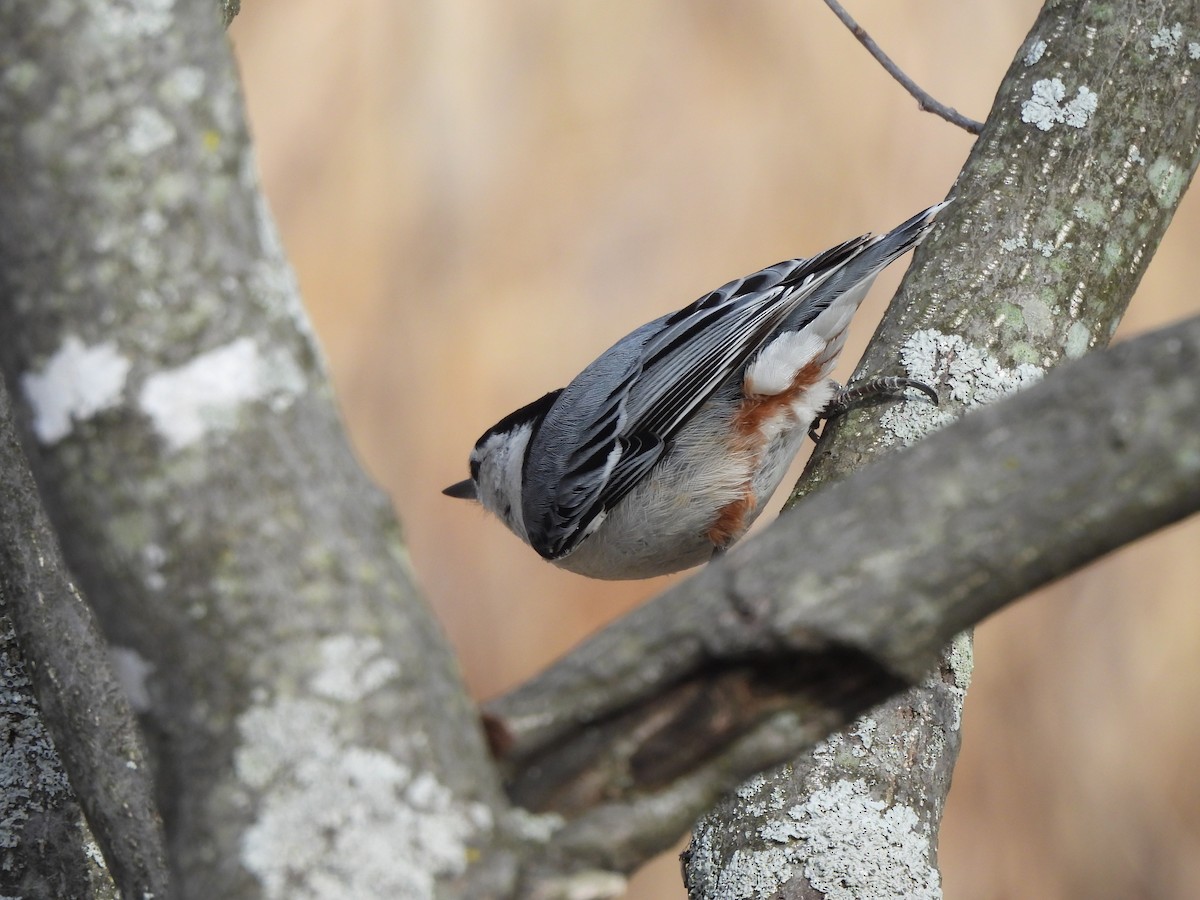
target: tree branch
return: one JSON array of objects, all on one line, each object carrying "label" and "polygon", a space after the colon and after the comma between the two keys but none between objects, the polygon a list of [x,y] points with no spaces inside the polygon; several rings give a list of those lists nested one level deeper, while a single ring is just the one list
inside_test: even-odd
[{"label": "tree branch", "polygon": [[853,35],[897,82],[917,101],[921,110],[931,112],[974,135],[978,135],[982,130],[983,124],[961,114],[952,108],[940,103],[920,87],[889,57],[882,50],[866,31],[857,23],[837,0],[825,0],[826,4]]},{"label": "tree branch", "polygon": [[[636,765],[639,750],[657,745],[682,748],[716,730],[720,719],[702,705],[682,705],[674,716],[636,718],[654,726],[630,733],[628,720],[616,728],[631,746],[606,738],[608,724],[641,708],[657,710],[660,696],[689,691],[701,696],[738,669],[771,685],[773,673],[799,669],[791,707],[767,715],[821,716],[820,734],[862,712],[901,681],[919,682],[954,635],[1028,592],[1130,541],[1200,510],[1200,363],[1199,317],[1074,363],[1021,394],[975,413],[924,441],[808,498],[803,505],[693,578],[604,630],[533,681],[488,706],[488,715],[507,740],[506,758],[519,801],[527,780],[543,790],[557,760],[575,753],[589,762],[576,768],[571,812],[652,797],[660,785]],[[730,789],[754,770],[723,768],[704,796]],[[776,763],[803,746],[781,738]],[[702,756],[715,761],[728,739]],[[1121,491],[1095,491],[1096,484],[1120,484]],[[587,815],[566,830],[589,828]],[[809,743],[814,733],[792,732]]]},{"label": "tree branch", "polygon": [[146,754],[131,709],[109,666],[107,647],[89,607],[71,582],[14,429],[7,390],[0,380],[0,526],[0,599],[18,635],[43,718],[117,885],[127,897],[170,897],[164,841]]},{"label": "tree branch", "polygon": [[118,890],[88,829],[86,821],[45,723],[35,696],[23,652],[7,615],[0,611],[0,671],[4,691],[0,692],[0,847],[4,848],[0,863],[0,894],[5,896],[117,898]]}]

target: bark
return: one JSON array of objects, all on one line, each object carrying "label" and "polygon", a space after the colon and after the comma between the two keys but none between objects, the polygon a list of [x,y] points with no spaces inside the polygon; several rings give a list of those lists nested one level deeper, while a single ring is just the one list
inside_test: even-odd
[{"label": "bark", "polygon": [[142,7],[92,0],[77,4],[16,1],[0,11],[0,49],[6,75],[0,93],[0,362],[20,405],[29,455],[66,556],[124,663],[149,736],[171,857],[184,897],[418,896],[464,873],[469,848],[490,841],[500,797],[473,712],[444,639],[418,598],[389,502],[363,476],[345,439],[328,382],[270,219],[262,206],[228,46],[210,4]]},{"label": "bark", "polygon": [[[0,383],[0,509],[0,599],[22,647],[42,715],[116,883],[125,896],[170,896],[161,821],[153,800],[153,790],[145,750],[131,710],[109,665],[107,647],[92,612],[70,579],[15,433],[7,391]],[[23,842],[26,852],[37,845]]]},{"label": "bark", "polygon": [[22,651],[8,617],[0,612],[0,751],[0,894],[5,896],[67,900],[116,900],[120,896],[87,825],[53,741],[44,724]]}]

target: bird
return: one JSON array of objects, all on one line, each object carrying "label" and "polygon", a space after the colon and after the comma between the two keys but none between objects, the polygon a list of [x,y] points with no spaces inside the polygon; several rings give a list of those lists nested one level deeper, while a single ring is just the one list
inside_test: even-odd
[{"label": "bird", "polygon": [[947,201],[922,211],[885,234],[854,237],[812,257],[786,260],[735,280],[630,332],[588,365],[571,382],[510,413],[484,432],[469,454],[469,477],[443,490],[447,496],[478,501],[543,558],[564,569],[593,578],[613,580],[649,578],[696,566],[724,552],[748,530],[780,483],[807,436],[820,422],[868,396],[914,388],[938,402],[930,386],[896,375],[843,389],[829,378],[845,342],[849,323],[879,272],[926,237]]}]

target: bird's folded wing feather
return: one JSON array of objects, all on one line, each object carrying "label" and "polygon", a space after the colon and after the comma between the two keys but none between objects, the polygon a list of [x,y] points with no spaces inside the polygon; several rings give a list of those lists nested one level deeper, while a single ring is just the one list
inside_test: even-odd
[{"label": "bird's folded wing feather", "polygon": [[820,285],[862,250],[871,237],[865,234],[811,258],[785,261],[723,286],[663,320],[661,329],[644,343],[639,360],[616,386],[570,455],[556,489],[550,520],[540,534],[529,533],[542,554],[554,559],[567,553],[589,532],[587,526],[601,513],[614,507],[659,460],[669,441],[688,419],[739,367],[749,359],[788,316],[802,323],[812,317],[796,315],[806,301],[813,303],[812,318],[828,304],[817,296]]}]

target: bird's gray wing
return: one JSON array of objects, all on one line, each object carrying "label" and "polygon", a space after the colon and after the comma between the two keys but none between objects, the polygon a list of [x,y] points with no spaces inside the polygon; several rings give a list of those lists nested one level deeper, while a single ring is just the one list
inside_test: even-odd
[{"label": "bird's gray wing", "polygon": [[[885,235],[856,237],[813,257],[783,262],[729,283],[676,312],[635,331],[592,364],[562,393],[547,416],[543,441],[527,456],[526,467],[538,466],[541,487],[536,496],[526,495],[523,508],[529,541],[544,556],[553,559],[569,553],[591,530],[598,517],[614,507],[658,462],[689,417],[779,329],[798,330],[808,324],[839,297],[852,290],[923,239],[947,201],[920,212]],[[598,395],[596,385],[609,387]]]},{"label": "bird's gray wing", "polygon": [[[621,351],[620,343],[583,372],[566,390],[547,417],[547,441],[527,458],[527,467],[538,465],[538,485],[551,486],[550,497],[525,498],[524,519],[529,542],[546,558],[555,559],[570,553],[600,515],[613,507],[655,466],[679,428],[726,381],[829,276],[860,252],[871,236],[865,234],[813,257],[782,262],[727,284],[661,320],[635,351],[621,374],[600,399],[594,396],[595,370],[612,353]],[[570,425],[560,430],[573,436],[572,447],[553,444],[558,424]],[[580,381],[590,389],[572,391]]]}]

